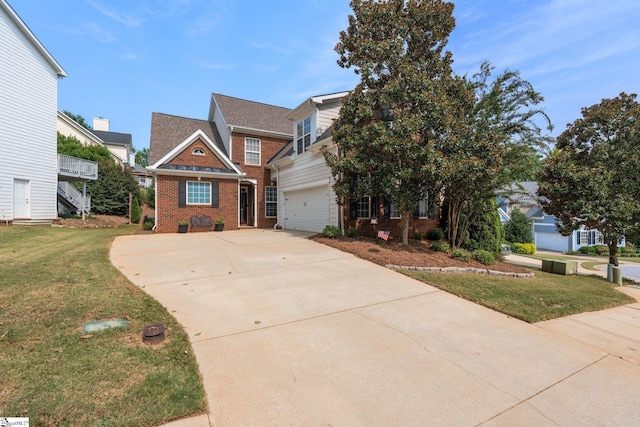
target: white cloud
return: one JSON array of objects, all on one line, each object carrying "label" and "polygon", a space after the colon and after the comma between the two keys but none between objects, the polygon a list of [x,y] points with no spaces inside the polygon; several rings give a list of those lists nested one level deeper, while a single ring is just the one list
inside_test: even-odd
[{"label": "white cloud", "polygon": [[129,14],[120,12],[112,7],[102,4],[95,0],[87,0],[88,3],[105,16],[114,20],[125,26],[130,28],[135,27],[139,27],[141,24],[141,19]]}]

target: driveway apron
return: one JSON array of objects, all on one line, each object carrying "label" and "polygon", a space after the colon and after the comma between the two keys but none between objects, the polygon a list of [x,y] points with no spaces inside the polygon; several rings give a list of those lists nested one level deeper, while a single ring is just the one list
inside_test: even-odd
[{"label": "driveway apron", "polygon": [[[308,233],[253,229],[224,232],[125,236],[116,239],[111,250],[111,262],[133,282],[164,305],[187,330],[201,371],[209,405],[209,415],[175,422],[171,426],[278,426],[285,425],[350,426],[560,425],[565,426],[640,425],[640,366],[637,358],[632,360],[567,336],[560,332],[525,323],[469,302],[397,273],[307,239]],[[626,326],[640,331],[640,321]]]}]

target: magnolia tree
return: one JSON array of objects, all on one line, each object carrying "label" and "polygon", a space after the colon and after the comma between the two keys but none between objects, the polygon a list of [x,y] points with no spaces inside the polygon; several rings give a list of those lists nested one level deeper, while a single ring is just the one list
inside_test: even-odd
[{"label": "magnolia tree", "polygon": [[609,263],[618,265],[617,246],[623,236],[637,232],[640,224],[640,140],[640,105],[636,100],[636,95],[621,93],[617,98],[604,99],[601,103],[582,109],[582,117],[570,124],[557,140],[556,151],[543,162],[542,171],[539,175],[539,194],[542,198],[542,206],[546,212],[555,216],[558,229],[566,235],[582,226],[600,231],[609,249]]},{"label": "magnolia tree", "polygon": [[335,189],[337,195],[353,198],[383,194],[397,207],[401,215],[403,245],[408,243],[409,221],[417,206],[418,200],[424,199],[428,193],[435,194],[442,182],[442,154],[439,147],[443,135],[450,134],[460,117],[454,97],[467,92],[463,79],[453,77],[451,66],[451,54],[444,49],[455,23],[452,13],[454,4],[436,0],[398,0],[374,1],[352,0],[351,5],[353,10],[347,30],[340,33],[340,40],[335,49],[340,55],[338,63],[342,68],[352,68],[361,78],[360,83],[345,100],[333,134],[337,150],[336,154],[325,151],[325,157],[336,179]]}]

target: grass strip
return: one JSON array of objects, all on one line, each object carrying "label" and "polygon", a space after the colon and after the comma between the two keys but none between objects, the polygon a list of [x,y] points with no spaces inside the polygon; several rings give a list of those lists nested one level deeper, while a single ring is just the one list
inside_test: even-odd
[{"label": "grass strip", "polygon": [[435,273],[410,270],[401,270],[404,274],[458,296],[516,318],[532,323],[584,312],[600,310],[635,302],[634,299],[616,290],[613,284],[599,277],[591,276],[567,276],[535,271],[535,278],[517,278],[470,274]]},{"label": "grass strip", "polygon": [[[164,307],[130,282],[111,265],[108,255],[111,243],[115,237],[133,233],[134,227],[91,229],[24,227],[0,227],[0,369],[2,380],[0,391],[0,415],[16,417],[30,417],[30,425],[53,425],[150,426],[206,410],[206,402],[199,370],[186,333]],[[162,323],[166,330],[165,342],[155,346],[143,345],[141,338],[143,326],[156,322]],[[81,328],[86,321],[126,319],[131,325],[86,335]]]}]

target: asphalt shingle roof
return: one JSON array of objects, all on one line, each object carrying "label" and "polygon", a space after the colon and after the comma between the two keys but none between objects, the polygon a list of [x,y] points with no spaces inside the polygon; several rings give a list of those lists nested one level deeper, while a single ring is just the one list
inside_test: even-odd
[{"label": "asphalt shingle roof", "polygon": [[89,130],[104,142],[108,144],[124,145],[128,145],[132,146],[132,135],[130,134],[114,132],[107,131]]},{"label": "asphalt shingle roof", "polygon": [[293,110],[288,108],[275,106],[214,93],[213,96],[228,126],[236,126],[249,128],[292,135],[293,129],[293,123],[285,117]]},{"label": "asphalt shingle roof", "polygon": [[153,112],[152,116],[151,131],[149,153],[149,164],[154,164],[188,137],[198,130],[202,130],[216,145],[223,153],[228,154],[222,142],[222,140],[215,123],[204,120],[195,119]]}]

